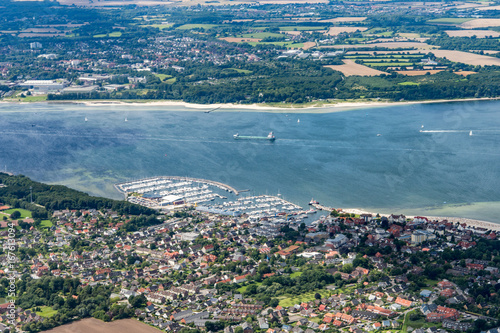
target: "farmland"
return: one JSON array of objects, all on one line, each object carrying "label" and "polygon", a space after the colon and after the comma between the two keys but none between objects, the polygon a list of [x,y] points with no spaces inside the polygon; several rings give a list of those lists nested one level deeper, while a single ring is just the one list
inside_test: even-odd
[{"label": "farmland", "polygon": [[495,37],[500,37],[500,33],[495,31],[489,30],[446,30],[447,35],[451,37],[470,37],[475,36],[478,38]]},{"label": "farmland", "polygon": [[46,331],[48,333],[85,333],[89,332],[98,333],[118,333],[125,332],[148,333],[157,333],[162,331],[135,320],[131,319],[125,319],[109,323],[104,322],[93,318],[85,319],[65,325]]},{"label": "farmland", "polygon": [[471,29],[489,27],[496,27],[500,26],[500,19],[473,19],[475,20],[470,20],[466,21],[459,26],[462,28],[467,29]]},{"label": "farmland", "polygon": [[346,76],[358,75],[363,76],[373,76],[382,74],[386,74],[385,72],[374,69],[360,64],[356,64],[353,60],[345,59],[343,65],[330,65],[324,66],[334,70],[342,72]]}]

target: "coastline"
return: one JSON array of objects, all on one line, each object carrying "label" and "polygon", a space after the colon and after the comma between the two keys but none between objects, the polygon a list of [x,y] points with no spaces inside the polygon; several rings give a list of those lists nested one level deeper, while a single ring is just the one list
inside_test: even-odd
[{"label": "coastline", "polygon": [[[439,221],[446,220],[453,223],[457,223],[457,222],[461,224],[465,223],[468,227],[477,228],[484,228],[495,231],[500,231],[500,224],[492,222],[466,218],[457,217],[453,217],[433,216],[421,215],[431,220],[435,220]],[[375,216],[377,213],[369,212],[362,209],[352,208],[342,209],[342,212],[354,214],[371,214]],[[381,216],[390,216],[391,214],[382,213],[378,213]],[[415,216],[408,216],[407,214],[406,218],[415,218]]]},{"label": "coastline", "polygon": [[293,105],[281,107],[264,104],[236,104],[232,103],[218,104],[202,104],[190,103],[182,101],[164,100],[139,102],[135,100],[84,100],[80,101],[76,100],[58,101],[41,101],[25,102],[0,100],[0,104],[31,104],[35,103],[56,104],[71,104],[89,106],[139,106],[148,107],[171,106],[180,106],[190,110],[182,110],[185,111],[200,111],[219,112],[235,112],[234,109],[240,109],[246,112],[294,113],[330,113],[354,110],[369,107],[382,107],[421,104],[448,103],[455,102],[490,101],[496,100],[500,100],[500,97],[489,97],[487,98],[445,99],[435,100],[409,101],[356,101],[344,100],[333,103],[330,101],[324,103],[318,102],[312,105],[307,104],[295,106]]}]

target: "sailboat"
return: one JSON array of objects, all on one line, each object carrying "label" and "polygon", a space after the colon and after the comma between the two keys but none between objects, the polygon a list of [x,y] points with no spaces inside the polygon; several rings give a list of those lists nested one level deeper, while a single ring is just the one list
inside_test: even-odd
[{"label": "sailboat", "polygon": [[125,122],[128,122],[127,116],[125,119]]},{"label": "sailboat", "polygon": [[87,116],[86,118],[85,116],[85,122],[89,121],[88,120]]},{"label": "sailboat", "polygon": [[297,123],[300,123],[300,119],[299,120],[298,118]]},{"label": "sailboat", "polygon": [[473,135],[472,130],[469,132],[469,136],[472,136]]}]

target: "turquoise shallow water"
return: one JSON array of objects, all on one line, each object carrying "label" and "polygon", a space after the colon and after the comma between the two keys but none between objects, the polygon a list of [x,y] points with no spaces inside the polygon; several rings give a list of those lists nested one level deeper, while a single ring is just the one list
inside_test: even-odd
[{"label": "turquoise shallow water", "polygon": [[[312,197],[326,205],[337,207],[356,207],[385,212],[456,216],[481,219],[497,222],[500,215],[500,101],[481,101],[410,105],[370,108],[344,112],[307,114],[248,112],[244,110],[205,112],[201,111],[182,112],[185,107],[107,105],[103,106],[88,106],[73,104],[0,104],[0,169],[25,174],[39,181],[64,184],[93,194],[119,198],[112,185],[117,182],[157,175],[176,175],[203,178],[221,181],[239,189],[250,189],[252,194],[281,194],[287,199],[305,206]],[[276,142],[233,140],[232,134],[265,136],[273,130],[277,138]]]}]

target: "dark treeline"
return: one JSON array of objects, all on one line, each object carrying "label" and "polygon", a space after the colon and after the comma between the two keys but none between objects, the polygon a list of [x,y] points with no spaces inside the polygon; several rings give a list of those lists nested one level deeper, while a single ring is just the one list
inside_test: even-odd
[{"label": "dark treeline", "polygon": [[58,311],[55,315],[41,322],[26,324],[22,327],[24,331],[32,332],[36,332],[49,329],[69,322],[76,319],[80,319],[92,316],[105,321],[109,321],[113,319],[120,319],[132,317],[134,314],[134,309],[123,305],[112,304],[110,297],[113,287],[101,285],[82,287],[78,279],[55,277],[44,277],[38,280],[34,280],[26,274],[22,279],[17,282],[17,291],[19,296],[16,300],[16,304],[23,309],[31,309],[34,311],[40,311],[42,306],[48,306]]},{"label": "dark treeline", "polygon": [[[94,92],[90,94],[73,94],[49,95],[49,100],[100,99],[170,99],[203,104],[216,103],[270,103],[274,102],[303,103],[325,99],[381,98],[398,101],[402,99],[407,100],[451,99],[468,98],[495,97],[500,95],[500,74],[492,67],[481,68],[478,73],[465,78],[450,71],[446,71],[433,75],[409,78],[395,73],[374,77],[360,77],[354,76],[343,78],[341,74],[326,68],[301,72],[293,75],[284,71],[281,75],[272,77],[248,76],[241,76],[216,80],[212,83],[205,81],[194,82],[181,78],[176,82],[170,85],[160,81],[146,84],[151,90],[144,94],[131,90],[116,92]],[[457,69],[471,70],[469,67],[457,65]],[[418,82],[414,85],[404,85],[409,81]]]},{"label": "dark treeline", "polygon": [[441,46],[442,49],[457,50],[467,51],[474,50],[495,50],[500,51],[500,43],[498,39],[490,37],[485,38],[467,37],[449,37],[445,35],[440,35],[442,36],[436,38],[432,38],[427,41],[428,44]]},{"label": "dark treeline", "polygon": [[[99,197],[94,197],[82,192],[60,185],[49,185],[33,181],[24,175],[12,176],[0,172],[0,183],[7,185],[0,188],[0,202],[11,205],[15,208],[21,207],[22,202],[30,202],[30,187],[32,187],[33,193],[33,202],[43,206],[50,211],[64,209],[111,209],[123,214],[141,215],[139,214],[151,215],[155,213],[154,210],[124,201],[115,200]],[[25,208],[35,208],[29,206]]]}]

